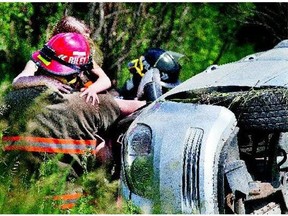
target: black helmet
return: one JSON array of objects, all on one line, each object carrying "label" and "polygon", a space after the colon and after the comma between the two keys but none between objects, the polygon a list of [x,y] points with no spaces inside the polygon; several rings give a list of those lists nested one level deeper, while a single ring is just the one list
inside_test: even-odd
[{"label": "black helmet", "polygon": [[144,69],[146,70],[145,72],[151,68],[151,67],[156,68],[160,71],[161,75],[161,85],[167,88],[172,88],[179,84],[179,74],[181,69],[181,65],[178,62],[179,58],[185,56],[179,53],[168,51],[158,48],[151,48],[147,50],[147,52],[142,56],[144,56],[143,61],[142,59]]}]

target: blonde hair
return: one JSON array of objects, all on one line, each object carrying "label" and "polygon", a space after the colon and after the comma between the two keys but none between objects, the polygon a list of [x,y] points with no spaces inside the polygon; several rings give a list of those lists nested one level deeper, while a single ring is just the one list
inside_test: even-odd
[{"label": "blonde hair", "polygon": [[102,55],[100,50],[99,47],[98,48],[90,37],[91,31],[88,27],[84,22],[84,21],[78,19],[72,16],[65,16],[57,23],[52,32],[52,37],[60,33],[65,33],[72,32],[81,34],[86,37],[89,43],[92,57],[95,62],[99,65],[102,65],[103,61]]},{"label": "blonde hair", "polygon": [[89,37],[91,32],[87,25],[81,20],[76,19],[75,17],[69,16],[64,16],[56,25],[52,33],[52,36],[54,36],[57,34],[62,33],[73,32],[81,34]]}]

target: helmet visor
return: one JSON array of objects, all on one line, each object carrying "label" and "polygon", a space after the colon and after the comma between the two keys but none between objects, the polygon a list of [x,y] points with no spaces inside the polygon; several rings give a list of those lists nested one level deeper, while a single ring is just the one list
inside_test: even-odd
[{"label": "helmet visor", "polygon": [[167,51],[167,53],[168,53],[174,58],[176,62],[178,62],[180,58],[184,57],[186,55],[183,55],[183,54],[171,51]]}]

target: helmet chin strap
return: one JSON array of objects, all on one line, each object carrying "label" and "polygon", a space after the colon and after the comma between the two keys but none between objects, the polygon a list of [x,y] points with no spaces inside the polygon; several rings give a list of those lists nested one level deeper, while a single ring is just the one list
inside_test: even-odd
[{"label": "helmet chin strap", "polygon": [[78,76],[73,76],[72,79],[68,80],[70,79],[66,79],[70,76],[61,76],[53,75],[49,74],[49,76],[50,76],[64,84],[71,86],[75,85],[78,80]]},{"label": "helmet chin strap", "polygon": [[130,62],[129,65],[129,69],[135,68],[134,69],[136,70],[136,74],[137,73],[142,77],[144,76],[143,69],[143,58],[145,57],[141,56],[139,59],[135,59]]}]

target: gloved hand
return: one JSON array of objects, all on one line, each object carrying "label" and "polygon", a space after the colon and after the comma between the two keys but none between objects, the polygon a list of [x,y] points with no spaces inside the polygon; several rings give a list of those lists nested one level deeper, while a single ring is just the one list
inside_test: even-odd
[{"label": "gloved hand", "polygon": [[160,83],[161,81],[160,76],[160,72],[157,68],[153,68],[149,70],[148,70],[142,78],[140,83],[138,87],[137,96],[138,100],[139,99],[143,98],[148,101],[153,101],[162,95],[162,88]]}]

